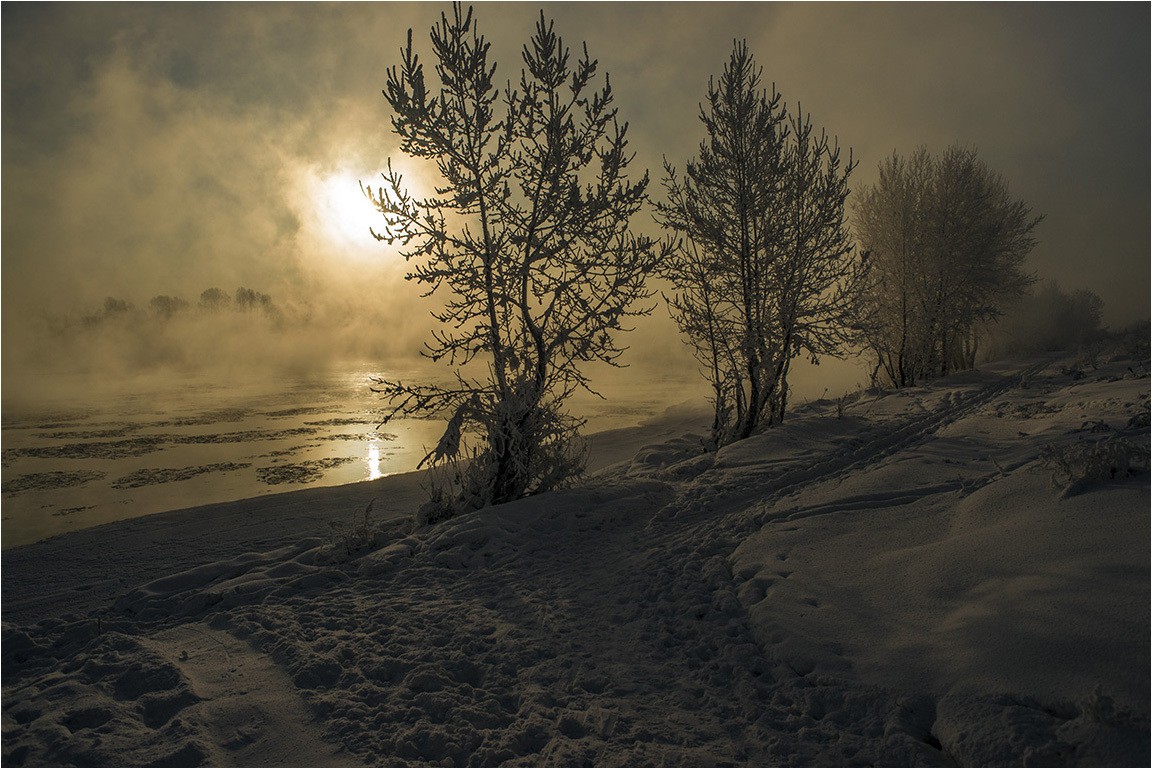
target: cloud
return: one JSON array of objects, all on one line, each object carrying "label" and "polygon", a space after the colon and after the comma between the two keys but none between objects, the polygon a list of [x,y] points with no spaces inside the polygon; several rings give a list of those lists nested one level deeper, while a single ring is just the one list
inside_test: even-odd
[{"label": "cloud", "polygon": [[[136,68],[126,54],[117,52],[105,62],[72,106],[85,120],[86,130],[72,137],[59,152],[6,167],[5,174],[13,198],[5,197],[5,269],[17,265],[22,285],[15,301],[87,301],[131,287],[146,292],[172,291],[184,286],[214,283],[251,283],[256,277],[285,273],[284,247],[297,225],[285,202],[264,192],[284,187],[282,149],[270,143],[256,114],[219,106],[205,95],[185,92]],[[6,284],[5,304],[13,299]]]},{"label": "cloud", "polygon": [[[161,292],[193,298],[206,286],[249,286],[312,309],[334,332],[355,321],[361,340],[380,357],[417,350],[428,319],[394,252],[381,244],[343,242],[327,233],[316,189],[334,179],[371,181],[390,156],[400,160],[380,89],[410,26],[430,68],[427,31],[447,4],[8,5],[3,6],[3,319],[6,350],[38,314],[89,311],[110,294],[142,303]],[[876,163],[892,151],[970,142],[1046,220],[1033,264],[1071,289],[1083,285],[1105,298],[1107,320],[1148,317],[1149,201],[1148,6],[867,5],[710,3],[634,4],[545,4],[545,12],[574,51],[583,39],[614,83],[622,119],[629,121],[638,166],[653,170],[652,194],[658,197],[661,156],[682,167],[703,136],[697,113],[710,76],[719,75],[734,38],[747,38],[766,78],[856,152],[858,186],[874,179]],[[516,79],[521,48],[536,21],[536,7],[486,2],[475,10],[483,33],[492,40],[500,78]],[[639,360],[678,345],[667,322],[652,322],[632,342]],[[410,164],[414,181],[428,185],[419,164]]]}]

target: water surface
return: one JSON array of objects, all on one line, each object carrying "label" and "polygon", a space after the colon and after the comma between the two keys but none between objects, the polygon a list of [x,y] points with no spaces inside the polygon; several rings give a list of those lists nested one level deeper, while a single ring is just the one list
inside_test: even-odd
[{"label": "water surface", "polygon": [[[297,377],[241,380],[215,375],[130,379],[97,387],[60,387],[60,379],[47,376],[19,399],[5,397],[0,444],[2,487],[2,539],[4,548],[31,542],[56,534],[140,515],[315,486],[350,483],[413,470],[442,434],[443,421],[398,419],[379,427],[385,406],[369,386],[378,369],[355,364]],[[588,420],[584,433],[631,426],[703,391],[695,372],[642,377],[625,373],[608,377],[605,400],[581,393],[571,401],[572,411]],[[400,378],[427,377],[428,371],[410,370],[389,373]]]}]

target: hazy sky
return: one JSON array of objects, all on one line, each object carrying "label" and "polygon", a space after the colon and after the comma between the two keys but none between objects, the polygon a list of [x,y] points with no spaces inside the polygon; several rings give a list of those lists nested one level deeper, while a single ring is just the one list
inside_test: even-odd
[{"label": "hazy sky", "polygon": [[[381,89],[410,25],[421,45],[445,4],[5,4],[2,9],[3,319],[6,340],[32,312],[91,308],[109,294],[143,303],[157,293],[194,297],[206,286],[251,286],[281,299],[304,295],[420,331],[394,253],[367,238],[371,214],[355,197],[357,179],[370,180],[397,154]],[[1107,321],[1115,324],[1149,316],[1150,222],[1150,8],[1148,4],[946,4],[570,3],[543,6],[569,45],[585,42],[614,82],[621,116],[630,121],[638,165],[653,168],[655,196],[662,154],[681,167],[702,138],[696,114],[710,75],[719,74],[735,38],[745,38],[766,75],[791,103],[798,102],[860,159],[855,186],[873,181],[881,158],[925,144],[934,153],[955,142],[969,143],[1036,212],[1046,214],[1031,267],[1068,288],[1088,287],[1105,298]],[[519,74],[519,48],[532,32],[537,4],[483,3],[476,9],[482,32],[493,41],[500,80]],[[400,163],[421,184],[420,167]]]}]

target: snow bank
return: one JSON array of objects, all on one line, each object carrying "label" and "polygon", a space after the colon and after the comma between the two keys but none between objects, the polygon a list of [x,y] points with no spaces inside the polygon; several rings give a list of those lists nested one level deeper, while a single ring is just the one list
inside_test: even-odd
[{"label": "snow bank", "polygon": [[1104,425],[1114,440],[1131,435],[1130,421],[1148,407],[1148,379],[1124,379],[1109,371],[1076,380],[1053,369],[1003,391],[920,442],[850,475],[813,485],[774,506],[764,527],[743,541],[730,561],[757,637],[781,664],[803,675],[838,675],[925,697],[935,708],[934,732],[946,752],[965,764],[1147,763],[1149,704],[1149,473],[1090,485],[1082,494],[1066,497],[1043,463],[1044,441],[1066,446],[1088,440],[1085,420]]}]

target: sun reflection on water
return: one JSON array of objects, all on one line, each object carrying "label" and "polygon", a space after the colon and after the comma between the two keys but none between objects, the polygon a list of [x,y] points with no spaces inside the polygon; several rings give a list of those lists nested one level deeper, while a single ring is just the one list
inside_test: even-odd
[{"label": "sun reflection on water", "polygon": [[380,449],[375,441],[370,441],[368,449],[368,454],[366,458],[366,463],[368,475],[367,480],[374,480],[385,476],[381,469],[381,458]]}]

